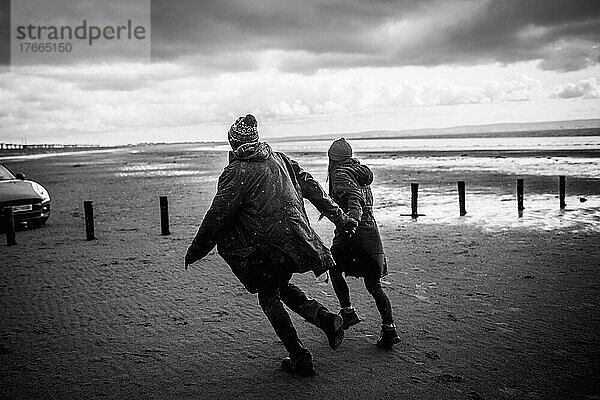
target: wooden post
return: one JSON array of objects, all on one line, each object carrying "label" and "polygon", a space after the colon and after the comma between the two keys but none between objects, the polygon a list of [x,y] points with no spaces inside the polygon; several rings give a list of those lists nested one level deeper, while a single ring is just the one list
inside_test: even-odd
[{"label": "wooden post", "polygon": [[170,235],[169,223],[168,206],[168,200],[167,196],[161,196],[159,197],[160,203],[161,225],[161,231],[163,236]]},{"label": "wooden post", "polygon": [[559,176],[559,191],[560,205],[560,209],[564,209],[566,207],[565,196],[565,176]]},{"label": "wooden post", "polygon": [[94,229],[93,201],[84,201],[85,220],[86,228],[86,236],[88,241],[95,240]]},{"label": "wooden post", "polygon": [[11,207],[6,207],[4,210],[5,215],[7,224],[6,231],[7,246],[11,246],[16,245],[16,238],[13,211]]},{"label": "wooden post", "polygon": [[416,219],[419,216],[418,211],[418,188],[419,184],[417,183],[411,183],[411,216]]},{"label": "wooden post", "polygon": [[459,208],[460,216],[463,216],[467,214],[466,208],[465,193],[465,181],[458,181],[458,185],[459,203]]},{"label": "wooden post", "polygon": [[519,217],[522,217],[524,208],[523,202],[524,198],[524,180],[522,179],[517,179],[517,201],[518,211]]}]

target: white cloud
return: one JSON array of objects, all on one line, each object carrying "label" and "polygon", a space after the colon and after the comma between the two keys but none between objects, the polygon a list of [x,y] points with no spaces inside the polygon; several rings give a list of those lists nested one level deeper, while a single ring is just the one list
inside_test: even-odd
[{"label": "white cloud", "polygon": [[562,98],[566,99],[571,98],[600,98],[600,88],[595,77],[578,81],[574,83],[568,83],[556,86],[551,96],[555,98]]},{"label": "white cloud", "polygon": [[[27,137],[31,141],[77,141],[77,136],[82,138],[117,132],[123,132],[119,139],[126,142],[128,137],[143,138],[143,132],[156,132],[151,140],[170,140],[170,136],[161,139],[160,132],[225,125],[240,115],[251,111],[267,126],[282,126],[286,124],[318,119],[327,125],[327,119],[344,119],[349,121],[359,116],[367,118],[380,112],[395,110],[399,115],[407,108],[470,104],[506,104],[510,102],[535,100],[543,91],[541,82],[527,75],[511,72],[500,66],[449,68],[366,68],[343,70],[323,70],[311,75],[285,73],[273,68],[250,72],[226,73],[210,76],[203,75],[191,67],[172,63],[147,64],[118,64],[107,66],[78,66],[42,68],[14,68],[12,72],[0,73],[0,141]],[[372,129],[379,129],[378,121],[374,119]],[[560,116],[552,115],[548,119],[560,119]]]},{"label": "white cloud", "polygon": [[486,97],[492,101],[521,101],[530,100],[537,91],[541,89],[542,85],[541,81],[522,74],[512,80],[506,81],[496,81],[496,80],[488,82],[483,85]]}]

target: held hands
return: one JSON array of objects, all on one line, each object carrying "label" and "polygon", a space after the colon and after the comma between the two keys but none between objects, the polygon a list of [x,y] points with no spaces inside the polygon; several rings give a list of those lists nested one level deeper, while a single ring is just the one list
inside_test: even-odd
[{"label": "held hands", "polygon": [[341,234],[346,237],[349,238],[353,236],[355,234],[359,224],[357,220],[353,218],[349,217],[347,222],[343,224],[340,230]]}]

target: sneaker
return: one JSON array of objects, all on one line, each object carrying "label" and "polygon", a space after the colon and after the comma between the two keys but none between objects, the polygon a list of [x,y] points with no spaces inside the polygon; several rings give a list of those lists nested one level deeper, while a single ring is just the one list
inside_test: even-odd
[{"label": "sneaker", "polygon": [[395,323],[390,325],[382,325],[381,335],[377,343],[377,347],[385,349],[391,349],[393,345],[399,343],[400,339],[397,333]]},{"label": "sneaker", "polygon": [[341,309],[340,312],[340,317],[341,315],[343,321],[342,328],[345,330],[352,326],[357,324],[362,321],[360,319],[353,308],[351,309]]},{"label": "sneaker", "polygon": [[330,312],[326,312],[323,317],[323,322],[321,328],[325,333],[328,339],[329,345],[333,350],[337,349],[341,344],[343,340],[344,336],[344,330],[342,329],[343,321],[342,317],[336,314]]},{"label": "sneaker", "polygon": [[314,376],[315,372],[314,367],[312,361],[312,357],[304,357],[294,360],[289,357],[283,358],[281,366],[282,370],[287,372],[293,374],[306,377]]}]

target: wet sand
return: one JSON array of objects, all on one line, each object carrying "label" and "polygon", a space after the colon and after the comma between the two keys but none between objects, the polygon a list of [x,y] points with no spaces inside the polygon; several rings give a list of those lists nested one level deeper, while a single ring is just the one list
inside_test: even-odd
[{"label": "wet sand", "polygon": [[[433,223],[426,218],[416,221],[400,217],[383,207],[376,212],[391,270],[384,287],[392,302],[402,341],[392,352],[375,348],[380,321],[361,281],[349,279],[353,301],[364,322],[348,330],[341,349],[330,351],[323,333],[294,315],[294,322],[306,346],[313,352],[318,375],[309,379],[290,376],[278,369],[285,352],[263,315],[256,298],[245,291],[219,256],[213,253],[186,272],[182,263],[184,252],[214,194],[217,176],[226,162],[226,154],[190,152],[187,146],[162,146],[104,153],[9,162],[10,168],[44,184],[52,195],[52,214],[47,227],[17,232],[18,246],[0,248],[0,397],[5,398],[81,398],[85,397],[134,398],[278,398],[553,399],[568,398],[595,399],[600,397],[599,297],[600,293],[600,233],[588,230],[516,228],[497,229],[470,223]],[[306,273],[293,279],[311,295],[337,311],[337,304],[331,286]],[[97,241],[85,242],[82,201],[94,200]],[[160,237],[158,195],[169,195],[172,236]],[[415,178],[403,171],[375,171],[381,185],[396,179],[403,185]],[[311,222],[329,244],[333,226],[326,221],[316,222],[317,213],[308,205]],[[422,172],[420,181],[444,185],[442,178],[454,183],[456,177]],[[579,184],[596,195],[597,179]],[[495,174],[470,175],[469,180],[484,182]],[[529,177],[532,187],[542,185],[546,178]],[[310,156],[296,154],[298,161],[305,159],[310,172]],[[513,182],[514,176],[499,175],[500,181]],[[323,172],[317,165],[315,175],[324,182]]]}]

